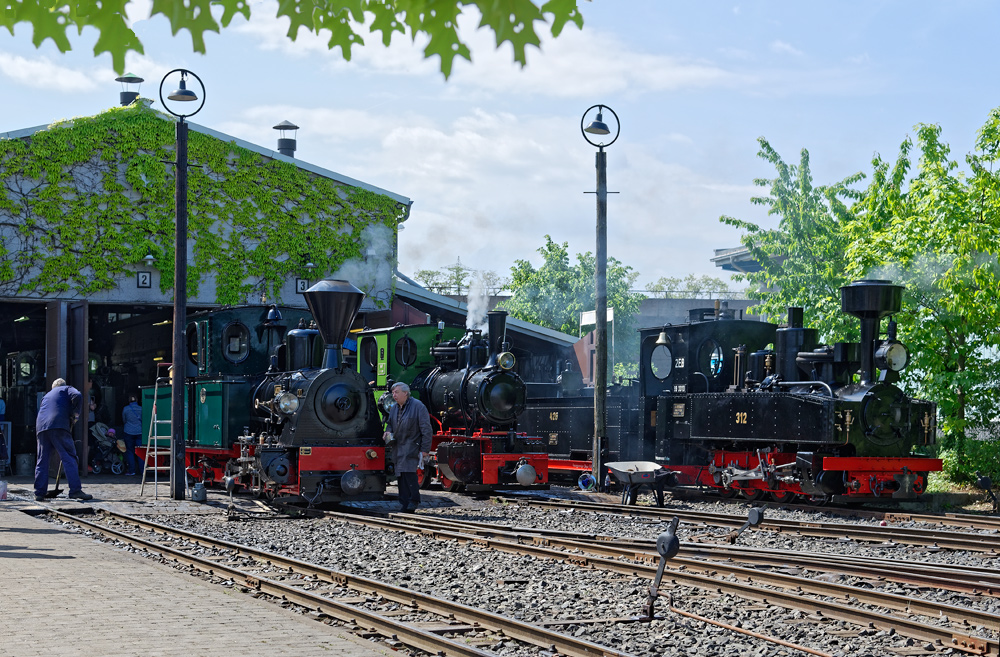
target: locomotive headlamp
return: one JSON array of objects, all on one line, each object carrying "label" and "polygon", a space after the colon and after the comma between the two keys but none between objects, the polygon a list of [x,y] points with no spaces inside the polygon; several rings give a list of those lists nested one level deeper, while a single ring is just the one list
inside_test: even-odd
[{"label": "locomotive headlamp", "polygon": [[499,355],[497,362],[500,368],[505,370],[509,370],[513,368],[515,364],[516,360],[514,355],[510,352],[504,352]]},{"label": "locomotive headlamp", "polygon": [[291,414],[297,411],[299,407],[299,400],[297,396],[289,392],[285,392],[278,395],[275,400],[277,406],[280,411],[285,414]]},{"label": "locomotive headlamp", "polygon": [[886,340],[880,345],[875,354],[875,364],[877,368],[884,370],[889,370],[898,372],[904,369],[908,362],[908,351],[902,343],[892,340]]}]

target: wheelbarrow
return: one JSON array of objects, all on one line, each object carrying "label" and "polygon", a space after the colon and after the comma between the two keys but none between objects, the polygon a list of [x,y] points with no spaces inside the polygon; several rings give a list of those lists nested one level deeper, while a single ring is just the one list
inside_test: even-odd
[{"label": "wheelbarrow", "polygon": [[664,487],[676,485],[676,473],[654,462],[642,461],[619,461],[605,464],[618,481],[624,484],[622,499],[622,505],[634,505],[642,486],[648,486],[655,496],[658,507],[664,507]]}]

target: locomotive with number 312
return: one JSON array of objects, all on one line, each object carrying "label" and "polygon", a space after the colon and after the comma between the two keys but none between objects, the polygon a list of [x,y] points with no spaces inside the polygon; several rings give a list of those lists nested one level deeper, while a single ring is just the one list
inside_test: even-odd
[{"label": "locomotive with number 312", "polygon": [[[925,491],[928,472],[942,470],[941,460],[916,454],[914,449],[935,442],[937,406],[929,401],[909,397],[896,384],[908,358],[906,347],[896,339],[896,323],[891,317],[900,310],[903,288],[887,281],[863,280],[841,288],[842,311],[860,319],[860,342],[819,345],[815,329],[803,328],[803,309],[789,308],[787,326],[737,319],[730,314],[707,310],[688,323],[641,331],[640,411],[642,428],[638,449],[673,472],[673,484],[707,486],[727,496],[738,495],[754,500],[767,496],[785,502],[799,495],[819,503],[831,499],[913,498]],[[889,320],[883,336],[880,325],[887,316]]]}]

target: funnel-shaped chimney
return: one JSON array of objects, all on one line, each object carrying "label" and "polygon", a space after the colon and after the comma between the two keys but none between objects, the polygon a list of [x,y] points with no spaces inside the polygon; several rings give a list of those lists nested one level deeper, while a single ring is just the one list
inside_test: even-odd
[{"label": "funnel-shaped chimney", "polygon": [[339,351],[364,298],[365,294],[347,281],[339,280],[322,280],[308,289],[304,294],[308,306],[319,327],[320,334],[326,346],[326,353],[324,367],[335,367],[339,365]]},{"label": "funnel-shaped chimney", "polygon": [[842,304],[842,311],[861,319],[861,379],[864,384],[874,380],[874,352],[878,341],[881,318],[900,311],[904,286],[894,285],[888,280],[860,280],[841,288]]}]

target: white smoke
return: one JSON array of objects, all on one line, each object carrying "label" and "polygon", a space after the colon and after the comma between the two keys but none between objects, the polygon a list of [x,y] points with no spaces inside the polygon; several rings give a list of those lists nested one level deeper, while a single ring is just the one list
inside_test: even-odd
[{"label": "white smoke", "polygon": [[391,300],[392,279],[394,258],[392,229],[383,224],[370,224],[361,231],[361,257],[347,261],[338,270],[332,274],[331,278],[346,280],[362,290],[373,303],[379,308],[387,307]]},{"label": "white smoke", "polygon": [[488,326],[487,317],[487,313],[489,309],[489,296],[483,283],[482,277],[478,272],[470,281],[469,291],[467,299],[467,312],[466,329],[479,329],[485,333]]}]

